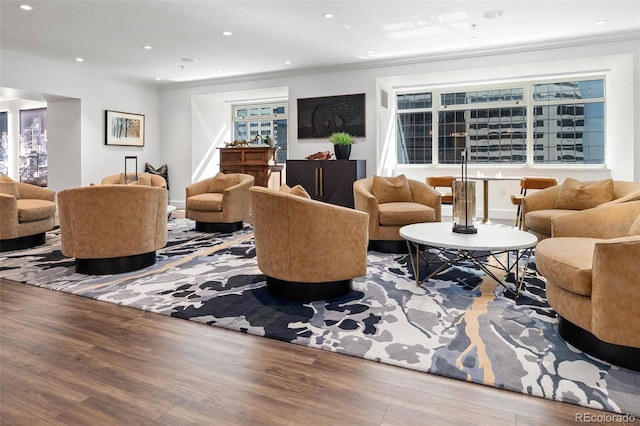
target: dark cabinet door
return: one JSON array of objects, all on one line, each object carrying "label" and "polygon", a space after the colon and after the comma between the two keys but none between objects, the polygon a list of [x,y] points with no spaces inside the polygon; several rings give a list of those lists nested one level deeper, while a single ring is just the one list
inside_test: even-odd
[{"label": "dark cabinet door", "polygon": [[313,199],[352,208],[354,207],[353,192],[353,182],[366,176],[366,160],[330,160],[326,161],[302,160],[287,160],[287,185],[292,187],[298,184],[304,187]]},{"label": "dark cabinet door", "polygon": [[318,170],[319,166],[318,161],[306,160],[286,160],[286,184],[290,187],[292,187],[299,184],[306,190],[313,199],[318,199],[319,195],[317,177],[319,173]]}]

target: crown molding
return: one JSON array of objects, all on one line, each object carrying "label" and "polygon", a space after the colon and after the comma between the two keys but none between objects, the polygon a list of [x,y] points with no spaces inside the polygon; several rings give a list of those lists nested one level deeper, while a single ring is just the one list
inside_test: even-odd
[{"label": "crown molding", "polygon": [[560,39],[514,44],[508,46],[488,47],[419,55],[407,57],[365,61],[338,65],[270,72],[249,74],[185,82],[164,84],[159,87],[161,91],[185,88],[196,88],[206,86],[212,86],[235,83],[243,83],[262,80],[297,77],[311,75],[350,71],[397,66],[421,64],[434,62],[527,52],[539,51],[627,41],[640,40],[640,30],[635,30],[615,32]]}]

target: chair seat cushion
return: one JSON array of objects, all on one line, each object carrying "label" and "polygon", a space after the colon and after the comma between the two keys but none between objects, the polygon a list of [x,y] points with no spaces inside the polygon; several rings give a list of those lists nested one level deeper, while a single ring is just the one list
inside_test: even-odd
[{"label": "chair seat cushion", "polygon": [[535,254],[536,262],[540,271],[549,282],[572,293],[591,297],[592,287],[592,267],[593,255],[596,243],[603,241],[602,239],[575,237],[561,237],[542,240],[537,245]]},{"label": "chair seat cushion", "polygon": [[37,221],[54,217],[56,212],[56,204],[50,201],[37,199],[17,199],[18,215],[18,219],[19,223],[23,223]]},{"label": "chair seat cushion", "polygon": [[186,202],[186,208],[191,210],[208,211],[222,211],[223,193],[204,193],[189,197]]},{"label": "chair seat cushion", "polygon": [[525,223],[527,228],[531,229],[544,234],[551,235],[551,218],[558,216],[574,213],[577,211],[575,210],[559,210],[551,209],[549,210],[537,210],[527,213],[525,217]]},{"label": "chair seat cushion", "polygon": [[379,216],[380,225],[385,226],[402,226],[415,223],[430,222],[435,222],[435,209],[418,203],[408,202],[393,202],[391,203],[378,204],[380,218]]}]

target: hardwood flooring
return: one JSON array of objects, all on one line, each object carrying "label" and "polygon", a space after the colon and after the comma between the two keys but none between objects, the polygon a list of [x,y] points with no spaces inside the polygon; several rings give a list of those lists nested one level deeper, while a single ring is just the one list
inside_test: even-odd
[{"label": "hardwood flooring", "polygon": [[246,425],[263,424],[290,425],[576,425],[576,415],[582,413],[597,416],[603,412],[496,389],[250,335],[0,279],[0,424],[5,425]]}]

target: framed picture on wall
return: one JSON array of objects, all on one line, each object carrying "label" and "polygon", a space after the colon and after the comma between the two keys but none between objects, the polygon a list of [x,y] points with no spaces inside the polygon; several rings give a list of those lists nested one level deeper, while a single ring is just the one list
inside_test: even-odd
[{"label": "framed picture on wall", "polygon": [[360,94],[297,99],[298,121],[298,139],[327,138],[334,132],[346,132],[356,137],[365,137],[365,94]]},{"label": "framed picture on wall", "polygon": [[106,126],[105,139],[105,145],[130,146],[144,146],[145,126],[145,116],[141,114],[128,113],[115,111],[106,110],[106,117],[105,122]]}]

